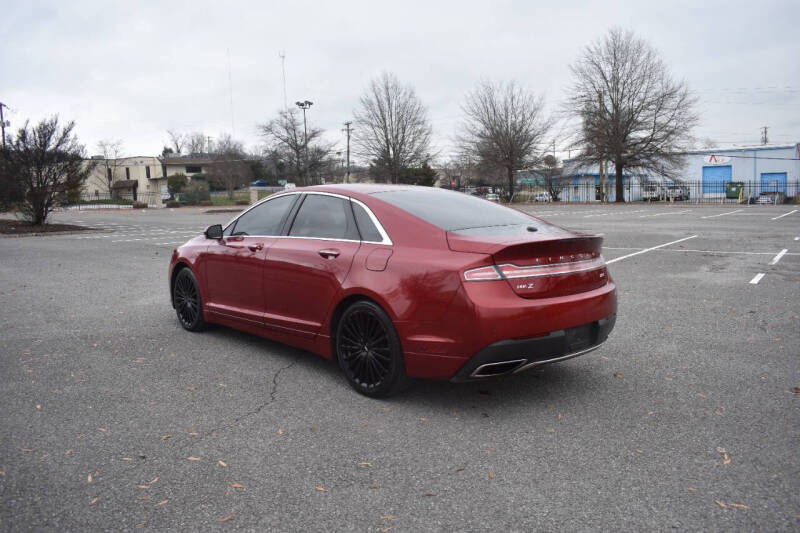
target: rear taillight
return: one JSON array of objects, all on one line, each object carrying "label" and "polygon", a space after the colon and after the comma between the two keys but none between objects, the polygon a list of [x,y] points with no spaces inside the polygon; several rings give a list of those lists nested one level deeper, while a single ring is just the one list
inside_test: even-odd
[{"label": "rear taillight", "polygon": [[564,255],[553,257],[544,257],[535,259],[537,264],[533,265],[519,266],[512,264],[504,264],[477,268],[465,271],[464,276],[465,281],[480,281],[557,276],[590,271],[605,268],[605,262],[602,256],[595,252],[587,252]]},{"label": "rear taillight", "polygon": [[553,276],[584,272],[599,269],[605,267],[605,262],[601,255],[596,258],[577,261],[573,261],[550,264],[527,266],[519,267],[519,266],[507,264],[499,266],[499,269],[504,278],[509,279],[549,276]]},{"label": "rear taillight", "polygon": [[487,266],[464,271],[464,277],[465,281],[479,281],[502,280],[503,278],[495,266]]}]

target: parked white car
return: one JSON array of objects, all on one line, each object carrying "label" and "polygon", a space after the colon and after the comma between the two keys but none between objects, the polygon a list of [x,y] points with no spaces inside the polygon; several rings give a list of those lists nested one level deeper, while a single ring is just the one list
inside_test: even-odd
[{"label": "parked white car", "polygon": [[487,200],[495,202],[499,202],[500,199],[498,194],[494,193],[488,193],[485,198]]},{"label": "parked white car", "polygon": [[552,198],[549,192],[543,191],[539,191],[541,192],[537,192],[534,196],[534,201],[537,202],[551,202]]}]

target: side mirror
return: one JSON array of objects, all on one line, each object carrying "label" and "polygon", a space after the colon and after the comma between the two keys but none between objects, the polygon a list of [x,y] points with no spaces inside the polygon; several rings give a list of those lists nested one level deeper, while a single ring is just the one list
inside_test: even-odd
[{"label": "side mirror", "polygon": [[207,239],[213,239],[217,240],[222,239],[223,235],[223,227],[219,224],[214,224],[216,225],[209,226],[204,233]]}]

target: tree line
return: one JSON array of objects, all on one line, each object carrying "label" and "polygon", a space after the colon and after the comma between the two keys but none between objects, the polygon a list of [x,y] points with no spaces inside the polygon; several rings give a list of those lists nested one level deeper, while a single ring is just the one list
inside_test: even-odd
[{"label": "tree line", "polygon": [[[689,148],[692,128],[697,124],[696,104],[684,81],[674,79],[655,48],[632,32],[616,28],[585,47],[570,67],[572,78],[565,101],[558,110],[548,116],[543,99],[514,81],[481,81],[462,99],[462,121],[453,138],[457,150],[440,165],[453,174],[480,176],[489,183],[502,183],[507,195],[513,199],[518,171],[537,167],[552,178],[559,162],[550,153],[552,132],[560,122],[568,131],[562,142],[577,155],[570,160],[574,168],[610,164],[618,178],[633,170],[654,172],[669,177],[675,176],[683,162],[681,154]],[[306,124],[297,108],[279,110],[273,118],[258,126],[265,143],[260,154],[248,154],[240,142],[223,135],[213,143],[202,133],[167,132],[170,140],[161,155],[201,154],[211,159],[209,178],[232,195],[234,189],[252,179],[287,180],[301,186],[319,183],[323,178],[343,173],[341,152],[323,138],[324,130]],[[433,150],[433,130],[426,108],[413,87],[386,71],[370,81],[354,108],[353,154],[366,164],[372,181],[432,185],[437,174],[430,167],[441,156]],[[84,149],[73,136],[74,123],[61,127],[56,116],[31,127],[26,123],[1,154],[0,177],[3,181],[0,202],[22,201],[31,221],[43,221],[58,199],[75,192],[88,167],[75,162],[85,159]],[[120,154],[120,143],[100,142],[104,165],[113,165]],[[615,179],[616,201],[624,201],[622,179]]]}]

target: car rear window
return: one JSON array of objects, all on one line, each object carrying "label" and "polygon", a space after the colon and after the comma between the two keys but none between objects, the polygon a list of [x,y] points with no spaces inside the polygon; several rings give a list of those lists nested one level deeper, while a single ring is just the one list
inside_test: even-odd
[{"label": "car rear window", "polygon": [[406,190],[378,192],[373,195],[438,227],[448,231],[493,226],[531,224],[535,219],[515,210],[472,196],[452,191],[430,188],[415,190]]}]

